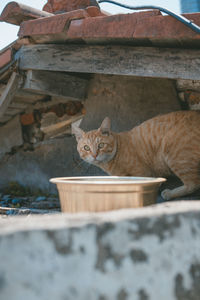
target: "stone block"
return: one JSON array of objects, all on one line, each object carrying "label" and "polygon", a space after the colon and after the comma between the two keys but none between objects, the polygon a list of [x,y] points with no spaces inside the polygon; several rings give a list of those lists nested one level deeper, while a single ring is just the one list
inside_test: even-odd
[{"label": "stone block", "polygon": [[200,202],[189,202],[169,203],[141,209],[115,211],[102,214],[84,214],[72,215],[68,214],[31,217],[12,217],[0,219],[0,251],[1,255],[0,274],[0,292],[2,300],[20,300],[24,299],[35,300],[123,300],[143,299],[156,300],[191,300],[200,299]]},{"label": "stone block", "polygon": [[15,117],[5,125],[0,127],[0,158],[2,158],[5,153],[10,152],[13,147],[17,146],[21,146],[23,143],[22,133],[20,120],[19,116],[17,116]]}]

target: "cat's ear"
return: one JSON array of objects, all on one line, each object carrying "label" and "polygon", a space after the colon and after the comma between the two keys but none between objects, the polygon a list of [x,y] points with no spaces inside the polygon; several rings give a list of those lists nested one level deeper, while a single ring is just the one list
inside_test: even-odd
[{"label": "cat's ear", "polygon": [[99,130],[103,135],[107,135],[107,137],[110,133],[111,129],[111,122],[109,118],[107,116],[103,121],[99,129]]},{"label": "cat's ear", "polygon": [[76,138],[77,142],[83,137],[84,133],[84,131],[78,127],[74,125],[72,128],[72,134],[74,134]]}]

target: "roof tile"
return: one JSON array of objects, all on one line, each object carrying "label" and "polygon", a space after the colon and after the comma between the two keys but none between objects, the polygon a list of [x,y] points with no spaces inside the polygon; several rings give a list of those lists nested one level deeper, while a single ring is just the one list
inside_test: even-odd
[{"label": "roof tile", "polygon": [[[180,44],[188,40],[199,41],[200,35],[182,23],[170,16],[165,16],[153,13],[154,12],[144,12],[128,14],[107,16],[108,17],[94,18],[96,19],[90,18],[77,21],[75,20],[71,22],[69,29],[67,33],[67,38],[72,39],[95,40],[106,40],[110,41],[113,39],[118,39],[126,41],[134,41],[138,40],[138,42],[146,40],[151,41],[172,41]],[[200,25],[200,12],[195,14],[185,14],[185,18],[191,19],[198,25]]]},{"label": "roof tile", "polygon": [[87,10],[80,9],[75,11],[65,13],[52,16],[53,17],[42,18],[34,20],[27,21],[22,23],[18,34],[19,37],[24,37],[29,36],[40,35],[57,34],[61,33],[65,30],[67,30],[71,20],[76,19],[80,19],[90,17],[88,12],[87,11]]},{"label": "roof tile", "polygon": [[6,65],[11,62],[12,58],[12,52],[11,48],[9,48],[4,51],[0,53],[0,68],[4,67]]},{"label": "roof tile", "polygon": [[97,1],[95,0],[48,0],[47,4],[45,6],[44,4],[43,10],[53,13],[57,12],[61,12],[65,11],[67,12],[80,9],[84,9],[89,6],[95,6],[99,7]]},{"label": "roof tile", "polygon": [[[85,10],[78,10],[65,13],[46,18],[42,18],[22,23],[19,33],[20,37],[30,36],[37,42],[44,42],[49,41],[53,42],[69,40],[78,40],[111,42],[113,40],[117,40],[123,43],[128,42],[139,44],[142,42],[143,45],[151,45],[157,42],[170,43],[176,45],[183,45],[184,43],[188,45],[192,41],[194,44],[200,42],[200,35],[177,20],[170,16],[164,16],[157,10],[138,12],[127,14],[123,14],[107,16],[103,15],[97,7],[90,7]],[[186,18],[191,19],[198,25],[200,25],[200,13],[196,13],[194,14],[184,14]]]},{"label": "roof tile", "polygon": [[26,5],[22,4],[13,1],[9,3],[8,3],[3,10],[0,16],[0,21],[2,21],[16,25],[20,25],[23,21],[31,20],[32,19],[36,19],[41,17],[45,17],[52,16],[53,14],[30,7]]}]

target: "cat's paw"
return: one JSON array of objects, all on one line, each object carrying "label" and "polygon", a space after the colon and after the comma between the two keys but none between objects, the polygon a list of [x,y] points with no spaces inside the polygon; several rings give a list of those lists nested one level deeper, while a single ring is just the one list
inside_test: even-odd
[{"label": "cat's paw", "polygon": [[166,189],[162,191],[161,195],[164,200],[170,200],[172,198],[171,191],[170,189]]}]

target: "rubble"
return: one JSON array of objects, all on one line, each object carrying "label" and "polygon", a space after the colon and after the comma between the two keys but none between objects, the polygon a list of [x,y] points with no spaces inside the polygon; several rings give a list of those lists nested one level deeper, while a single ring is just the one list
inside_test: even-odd
[{"label": "rubble", "polygon": [[50,105],[46,107],[41,107],[32,111],[34,112],[22,114],[20,118],[23,130],[24,138],[24,142],[34,144],[39,142],[50,138],[54,138],[63,134],[71,134],[71,124],[74,122],[83,118],[83,114],[84,113],[82,102],[77,102],[69,101],[66,103],[60,103],[56,105]]},{"label": "rubble", "polygon": [[56,213],[60,212],[60,204],[59,200],[58,195],[44,194],[41,190],[36,191],[32,191],[28,188],[22,186],[16,182],[10,182],[9,186],[3,189],[0,195],[0,215],[20,215],[39,214]]}]

